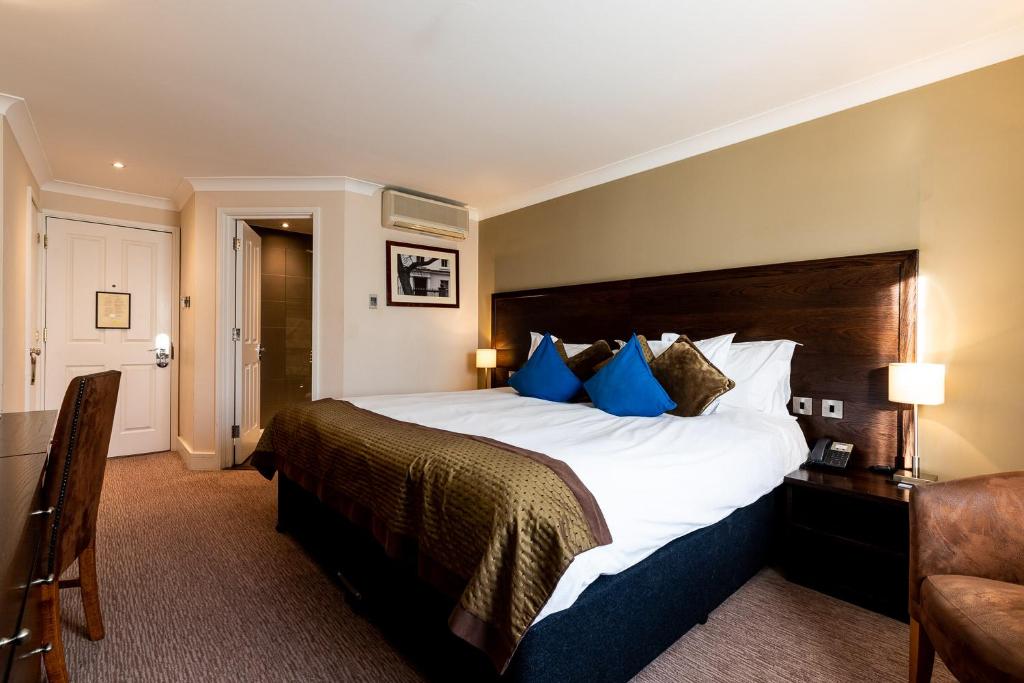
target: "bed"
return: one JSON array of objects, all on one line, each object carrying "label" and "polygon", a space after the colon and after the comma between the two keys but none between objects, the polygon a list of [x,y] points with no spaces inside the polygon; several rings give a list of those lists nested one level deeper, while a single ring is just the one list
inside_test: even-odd
[{"label": "bed", "polygon": [[[557,404],[519,396],[510,389],[349,399],[346,406],[407,424],[484,439],[544,455],[567,465],[600,507],[611,538],[575,554],[507,659],[496,666],[507,680],[626,680],[717,606],[767,562],[772,549],[775,487],[806,457],[807,439],[826,434],[855,443],[857,466],[905,458],[906,437],[915,427],[906,412],[880,398],[875,379],[888,362],[913,357],[913,334],[908,307],[916,291],[916,252],[893,253],[494,295],[492,303],[493,340],[499,354],[498,384],[525,359],[531,329],[553,329],[572,340],[613,339],[637,330],[650,334],[679,328],[695,336],[737,331],[737,341],[791,337],[805,344],[793,361],[793,392],[845,400],[850,418],[839,424],[812,417],[768,416],[726,407],[700,418],[616,418],[585,404]],[[279,475],[281,529],[296,531],[315,525],[320,542],[331,544],[334,526],[321,523],[328,518],[358,519],[349,507],[325,504],[317,479],[283,473]]]}]

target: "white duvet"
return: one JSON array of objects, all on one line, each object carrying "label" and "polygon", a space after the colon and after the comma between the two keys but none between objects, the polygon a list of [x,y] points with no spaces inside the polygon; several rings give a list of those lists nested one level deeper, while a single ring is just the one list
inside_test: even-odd
[{"label": "white duvet", "polygon": [[467,434],[484,436],[551,456],[568,463],[597,500],[611,532],[613,543],[588,550],[575,558],[534,623],[573,604],[580,594],[601,575],[618,573],[643,560],[668,542],[725,518],[736,509],[752,503],[777,485],[806,458],[807,445],[794,417],[767,416],[759,412],[722,406],[713,414],[689,419],[665,415],[654,418],[612,416],[585,404],[556,403],[520,396],[510,388],[488,390],[353,398],[352,404],[396,419]]}]

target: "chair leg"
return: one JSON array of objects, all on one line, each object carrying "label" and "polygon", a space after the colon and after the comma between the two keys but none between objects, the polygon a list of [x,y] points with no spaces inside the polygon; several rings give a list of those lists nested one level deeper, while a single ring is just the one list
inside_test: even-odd
[{"label": "chair leg", "polygon": [[910,626],[910,660],[909,679],[910,683],[929,683],[931,680],[935,654],[934,648],[927,634],[918,621],[911,617]]},{"label": "chair leg", "polygon": [[58,582],[41,586],[41,616],[42,628],[41,643],[48,643],[53,647],[43,655],[44,664],[48,683],[68,683],[68,676],[62,638],[60,601]]},{"label": "chair leg", "polygon": [[86,620],[88,638],[93,641],[102,639],[105,633],[101,614],[95,555],[95,538],[85,550],[83,550],[78,559],[81,597]]}]

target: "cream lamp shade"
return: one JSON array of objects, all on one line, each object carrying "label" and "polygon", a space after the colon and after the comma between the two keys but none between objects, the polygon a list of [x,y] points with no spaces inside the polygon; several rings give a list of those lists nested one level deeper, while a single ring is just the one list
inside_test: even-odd
[{"label": "cream lamp shade", "polygon": [[476,368],[487,369],[496,368],[496,349],[485,348],[476,350]]},{"label": "cream lamp shade", "polygon": [[932,363],[893,363],[889,366],[889,400],[894,402],[918,405],[935,405],[942,404],[944,400],[945,365]]}]

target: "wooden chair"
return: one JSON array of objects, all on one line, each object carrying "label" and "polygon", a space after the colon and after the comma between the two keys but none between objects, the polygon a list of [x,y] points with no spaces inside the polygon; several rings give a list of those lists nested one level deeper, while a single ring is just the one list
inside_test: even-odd
[{"label": "wooden chair", "polygon": [[937,652],[950,671],[961,681],[1005,683],[1024,680],[1024,472],[1008,472],[919,487],[912,491],[910,513],[910,682],[925,683],[931,679],[934,657]]},{"label": "wooden chair", "polygon": [[[109,371],[74,378],[67,389],[58,417],[44,475],[44,507],[53,507],[51,527],[42,553],[44,582],[41,587],[42,642],[52,645],[43,658],[49,683],[65,683],[68,679],[61,631],[60,588],[80,587],[89,640],[99,640],[105,636],[100,608],[95,557],[96,520],[118,393],[121,372]],[[77,558],[80,577],[62,582],[60,577]]]}]

